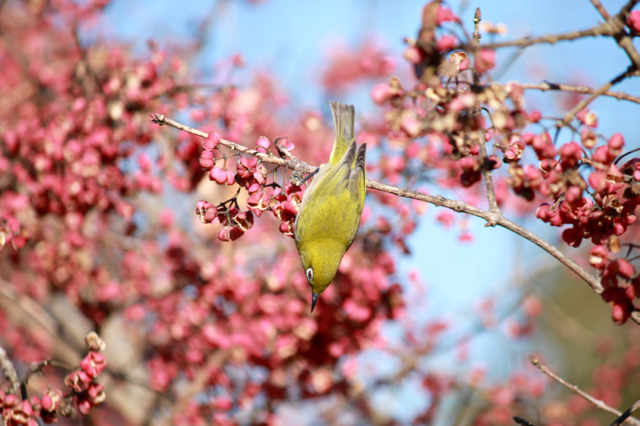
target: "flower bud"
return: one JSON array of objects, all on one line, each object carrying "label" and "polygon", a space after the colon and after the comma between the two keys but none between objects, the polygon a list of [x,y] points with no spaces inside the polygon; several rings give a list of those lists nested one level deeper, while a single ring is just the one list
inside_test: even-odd
[{"label": "flower bud", "polygon": [[616,260],[618,274],[624,278],[629,279],[635,275],[635,271],[633,266],[628,260],[624,258],[621,258]]},{"label": "flower bud", "polygon": [[83,370],[89,377],[93,378],[99,375],[106,367],[106,358],[101,353],[90,351],[85,358],[81,361],[80,365]]},{"label": "flower bud", "polygon": [[437,11],[436,14],[436,21],[437,25],[440,25],[445,22],[458,22],[459,18],[449,9],[443,6],[439,6]]},{"label": "flower bud", "polygon": [[388,84],[381,83],[373,87],[371,94],[371,97],[374,102],[375,103],[380,106],[386,103],[393,95],[392,91]]},{"label": "flower bud", "polygon": [[544,222],[548,222],[549,220],[549,211],[551,208],[548,203],[543,203],[536,211],[536,217]]},{"label": "flower bud", "polygon": [[636,10],[630,12],[627,18],[627,24],[629,28],[634,30],[636,32],[640,32],[640,11]]},{"label": "flower bud", "polygon": [[609,253],[606,247],[602,245],[599,245],[592,248],[589,253],[589,262],[594,268],[598,269],[602,269],[606,266]]},{"label": "flower bud", "polygon": [[418,64],[422,62],[424,58],[424,51],[416,46],[410,46],[403,51],[403,56],[405,59],[413,64]]},{"label": "flower bud", "polygon": [[252,227],[254,222],[253,215],[252,211],[242,212],[238,213],[234,219],[240,229],[244,232],[248,231]]},{"label": "flower bud", "polygon": [[619,133],[614,133],[616,134],[612,135],[608,142],[608,147],[610,152],[614,157],[620,154],[625,144],[624,139],[624,137]]},{"label": "flower bud", "polygon": [[106,344],[95,331],[90,331],[85,338],[85,342],[89,350],[99,352],[103,351],[106,347]]},{"label": "flower bud", "polygon": [[458,45],[458,41],[456,37],[449,35],[445,35],[436,41],[436,46],[439,52],[442,52],[450,50],[454,50]]},{"label": "flower bud", "polygon": [[475,57],[475,67],[477,72],[481,74],[495,67],[496,53],[494,50],[486,49],[482,49]]},{"label": "flower bud", "polygon": [[257,141],[257,150],[264,153],[267,153],[268,149],[269,149],[270,143],[269,139],[264,136],[260,136]]},{"label": "flower bud", "polygon": [[42,397],[41,402],[42,409],[48,412],[52,412],[56,411],[59,407],[63,397],[62,392],[58,389],[49,389],[45,391]]},{"label": "flower bud", "polygon": [[294,225],[295,219],[293,219],[286,221],[282,222],[279,228],[279,231],[285,235],[293,238],[294,236]]},{"label": "flower bud", "polygon": [[529,120],[533,123],[537,123],[541,120],[542,116],[541,112],[537,110],[536,110],[529,112]]},{"label": "flower bud", "polygon": [[204,141],[202,145],[205,150],[211,151],[219,147],[221,140],[221,138],[219,134],[215,132],[210,132]]},{"label": "flower bud", "polygon": [[205,168],[207,169],[212,167],[214,163],[213,157],[213,152],[211,151],[204,150],[201,154],[199,160],[201,167]]}]

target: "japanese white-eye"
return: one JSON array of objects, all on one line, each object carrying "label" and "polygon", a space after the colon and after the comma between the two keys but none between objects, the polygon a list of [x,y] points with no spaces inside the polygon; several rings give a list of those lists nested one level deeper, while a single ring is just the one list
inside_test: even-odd
[{"label": "japanese white-eye", "polygon": [[306,188],[300,208],[296,218],[294,236],[306,277],[312,291],[312,312],[320,295],[333,280],[343,256],[352,244],[357,233],[364,204],[366,188],[366,173],[365,166],[366,144],[362,144],[358,149],[354,137],[354,107],[350,105],[343,105],[337,102],[330,102],[335,128],[335,139],[329,162],[321,165],[316,171],[312,183]]}]

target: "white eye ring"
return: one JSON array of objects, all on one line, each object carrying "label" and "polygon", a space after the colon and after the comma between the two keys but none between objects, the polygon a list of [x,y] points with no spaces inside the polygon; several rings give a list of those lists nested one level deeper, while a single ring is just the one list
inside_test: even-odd
[{"label": "white eye ring", "polygon": [[312,269],[311,267],[306,270],[306,276],[309,283],[312,283],[313,279],[313,267]]}]

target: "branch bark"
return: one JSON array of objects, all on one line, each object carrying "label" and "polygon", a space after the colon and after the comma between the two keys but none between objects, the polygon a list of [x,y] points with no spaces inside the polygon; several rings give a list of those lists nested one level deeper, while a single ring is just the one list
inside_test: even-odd
[{"label": "branch bark", "polygon": [[[551,90],[586,94],[590,95],[597,92],[599,90],[586,86],[578,86],[574,85],[550,83],[546,81],[542,83],[528,83],[520,84],[520,87],[526,90],[534,90],[547,91]],[[612,97],[618,100],[624,100],[640,104],[640,97],[631,95],[624,92],[618,92],[606,91],[600,94],[603,96]]]},{"label": "branch bark", "polygon": [[9,381],[11,385],[12,393],[22,399],[20,384],[15,368],[13,364],[9,358],[5,350],[0,345],[0,367],[2,368],[5,378]]},{"label": "branch bark", "polygon": [[[498,205],[495,190],[493,183],[492,174],[490,168],[486,168],[482,172],[483,178],[485,182],[485,186],[490,212],[501,215],[501,210]],[[474,17],[474,31],[471,42],[476,48],[480,45],[481,37],[480,31],[481,13],[479,6],[476,10]],[[485,133],[483,129],[479,129],[478,132],[478,136],[480,152],[480,159],[482,164],[488,158],[485,140]],[[480,77],[474,67],[473,74],[474,85],[479,86],[480,84]],[[480,102],[474,108],[474,114],[481,114],[482,112]],[[495,226],[494,222],[488,222],[488,225]]]},{"label": "branch bark", "polygon": [[582,38],[588,37],[607,36],[612,37],[614,34],[609,26],[605,24],[603,24],[593,28],[568,32],[563,34],[552,34],[534,38],[528,37],[509,41],[485,44],[483,47],[489,49],[494,49],[506,47],[526,47],[537,44],[554,44],[559,41],[573,41]]},{"label": "branch bark", "polygon": [[592,92],[590,96],[579,103],[558,122],[558,127],[566,126],[571,122],[576,115],[598,97],[609,91],[611,87],[629,77],[638,75],[638,70],[632,65],[624,72],[617,76],[607,83]]},{"label": "branch bark", "polygon": [[618,14],[613,17],[610,16],[599,0],[591,0],[592,3],[601,15],[606,21],[602,26],[608,26],[612,32],[612,36],[616,41],[619,47],[623,49],[632,63],[635,69],[640,69],[640,55],[633,45],[633,38],[625,31],[626,18],[638,0],[631,0],[624,5]]},{"label": "branch bark", "polygon": [[[585,399],[598,408],[604,411],[614,414],[619,417],[614,421],[613,425],[619,424],[623,421],[634,426],[640,426],[640,420],[630,417],[629,416],[638,403],[634,404],[628,411],[627,417],[622,418],[623,413],[608,405],[603,401],[595,398],[583,391],[575,385],[569,383],[551,371],[535,357],[531,356],[530,358],[530,362],[543,373],[578,395]],[[623,419],[620,422],[616,423],[621,418]]]}]

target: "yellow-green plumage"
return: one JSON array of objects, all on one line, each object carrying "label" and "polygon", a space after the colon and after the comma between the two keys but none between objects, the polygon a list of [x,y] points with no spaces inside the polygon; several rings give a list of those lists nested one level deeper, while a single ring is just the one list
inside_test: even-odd
[{"label": "yellow-green plumage", "polygon": [[312,183],[307,187],[295,224],[295,240],[307,279],[312,289],[313,297],[312,311],[318,297],[328,286],[332,282],[342,258],[353,242],[357,233],[364,204],[366,188],[366,175],[365,164],[366,144],[362,144],[358,150],[354,138],[354,107],[332,102],[331,107],[333,114],[336,136],[329,162],[322,165]]}]

